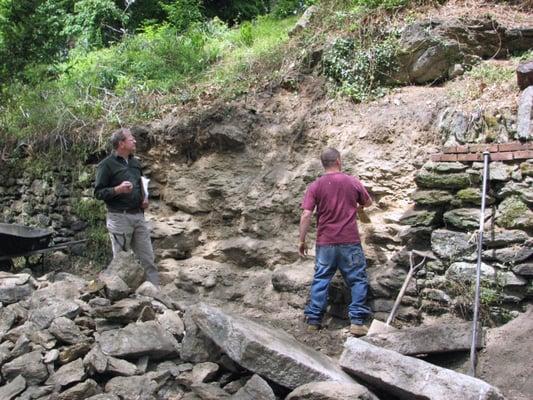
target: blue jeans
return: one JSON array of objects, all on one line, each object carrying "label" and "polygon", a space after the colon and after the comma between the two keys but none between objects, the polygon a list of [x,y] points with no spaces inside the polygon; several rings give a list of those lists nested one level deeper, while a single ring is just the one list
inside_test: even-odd
[{"label": "blue jeans", "polygon": [[349,316],[352,324],[363,324],[365,319],[371,314],[370,308],[366,304],[366,300],[368,289],[368,282],[366,272],[366,260],[362,249],[361,244],[344,244],[340,245],[316,245],[316,257],[314,278],[311,287],[310,300],[304,311],[308,324],[320,324],[327,305],[328,290],[330,283],[338,267],[344,279],[344,280],[351,292],[351,302],[349,306]]}]

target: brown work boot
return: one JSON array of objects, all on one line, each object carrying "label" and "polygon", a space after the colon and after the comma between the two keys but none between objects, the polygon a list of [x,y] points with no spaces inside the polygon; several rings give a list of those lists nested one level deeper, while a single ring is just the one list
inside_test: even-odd
[{"label": "brown work boot", "polygon": [[365,336],[368,332],[368,328],[364,325],[351,324],[350,328],[350,332],[352,336],[358,337]]},{"label": "brown work boot", "polygon": [[315,333],[319,331],[321,327],[319,324],[307,324],[307,329],[306,329],[308,333]]}]

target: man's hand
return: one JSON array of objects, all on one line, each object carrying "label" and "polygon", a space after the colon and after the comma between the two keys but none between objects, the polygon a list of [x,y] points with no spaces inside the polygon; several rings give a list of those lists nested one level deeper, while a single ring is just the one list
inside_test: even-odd
[{"label": "man's hand", "polygon": [[123,181],[123,182],[114,188],[114,190],[116,194],[131,193],[133,189],[133,184],[129,181]]},{"label": "man's hand", "polygon": [[308,252],[308,248],[306,242],[304,241],[300,241],[298,251],[299,251],[299,255],[304,258],[306,257]]},{"label": "man's hand", "polygon": [[144,209],[148,208],[149,202],[149,201],[146,197],[142,202],[141,204],[141,208]]}]

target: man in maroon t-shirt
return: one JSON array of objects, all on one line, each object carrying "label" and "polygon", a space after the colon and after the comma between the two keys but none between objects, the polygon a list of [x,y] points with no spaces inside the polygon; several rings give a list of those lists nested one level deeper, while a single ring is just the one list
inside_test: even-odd
[{"label": "man in maroon t-shirt", "polygon": [[351,292],[351,302],[349,308],[349,315],[351,323],[350,332],[355,336],[364,336],[368,330],[364,324],[365,320],[371,313],[366,303],[368,284],[366,273],[366,261],[362,248],[356,220],[358,205],[366,207],[372,205],[372,200],[362,183],[357,178],[341,173],[341,155],[336,149],[328,148],[321,153],[321,161],[326,173],[309,185],[301,206],[303,210],[300,222],[299,253],[303,258],[307,253],[306,236],[311,223],[312,213],[316,208],[317,222],[316,257],[314,279],[311,287],[310,300],[304,311],[310,332],[319,330],[327,304],[327,297],[330,283],[338,267]]}]

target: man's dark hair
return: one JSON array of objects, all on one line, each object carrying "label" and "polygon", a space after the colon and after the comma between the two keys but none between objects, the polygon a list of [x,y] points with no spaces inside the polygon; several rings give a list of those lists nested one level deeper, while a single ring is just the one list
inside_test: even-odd
[{"label": "man's dark hair", "polygon": [[128,128],[120,128],[116,130],[111,134],[111,136],[110,141],[112,145],[113,149],[117,149],[119,144],[119,142],[124,141],[126,138],[126,133],[130,131],[129,130]]},{"label": "man's dark hair", "polygon": [[320,157],[322,165],[325,168],[329,168],[335,165],[336,159],[340,159],[340,155],[339,151],[333,148],[327,148],[321,153],[321,157]]}]

